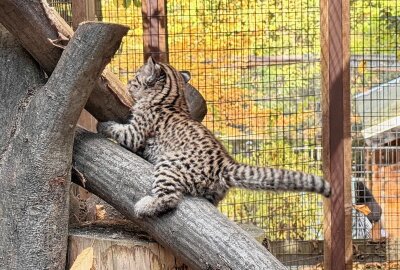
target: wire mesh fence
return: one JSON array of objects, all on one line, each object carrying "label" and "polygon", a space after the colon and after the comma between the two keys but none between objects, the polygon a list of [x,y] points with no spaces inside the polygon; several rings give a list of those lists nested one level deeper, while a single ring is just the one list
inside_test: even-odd
[{"label": "wire mesh fence", "polygon": [[103,0],[105,1],[96,1],[96,8],[95,12],[97,18],[105,22],[118,23],[126,25],[130,27],[128,34],[124,38],[120,48],[111,62],[109,66],[114,73],[118,75],[121,80],[125,83],[134,76],[134,73],[139,66],[143,63],[143,24],[141,10],[141,1]]},{"label": "wire mesh fence", "polygon": [[[165,31],[157,34],[167,35],[169,63],[178,68],[192,73],[191,83],[200,91],[207,101],[208,113],[203,123],[220,139],[235,159],[248,164],[284,168],[322,175],[321,146],[321,117],[320,8],[318,0],[231,1],[189,0],[171,0],[167,3],[168,16]],[[353,219],[352,225],[354,269],[395,269],[400,254],[399,239],[400,227],[398,173],[399,114],[397,105],[400,98],[399,36],[400,18],[399,5],[396,0],[351,1],[351,63],[352,125],[352,169]],[[321,269],[323,258],[323,214],[321,197],[313,194],[256,192],[237,189],[232,191],[220,205],[221,211],[235,221],[261,228],[264,234],[262,243],[286,265],[293,269]],[[142,2],[133,0],[96,0],[96,17],[103,21],[121,23],[132,27],[109,67],[125,82],[133,76],[134,72],[143,62],[143,35]]]},{"label": "wire mesh fence", "polygon": [[[254,165],[279,167],[320,174],[320,161],[315,158],[315,149],[320,146],[319,101],[320,97],[319,54],[319,9],[317,1],[281,2],[282,7],[269,3],[254,1],[243,1],[239,3],[228,1],[190,1],[168,1],[168,34],[170,62],[179,68],[192,71],[192,83],[206,98],[209,111],[204,123],[225,145],[233,156],[239,161]],[[237,222],[256,225],[265,231],[265,242],[274,254],[286,246],[281,241],[279,247],[273,244],[278,240],[301,240],[322,239],[322,210],[320,197],[310,194],[282,193],[278,194],[240,190],[232,190],[225,200],[220,204],[221,211]],[[297,19],[305,9],[309,14],[299,24]],[[281,254],[280,259],[288,263],[292,257],[285,258],[285,254]]]},{"label": "wire mesh fence", "polygon": [[351,8],[351,88],[353,100],[352,136],[353,142],[353,190],[354,194],[353,221],[353,238],[362,240],[363,246],[374,245],[379,248],[374,252],[355,257],[356,261],[371,263],[375,262],[385,269],[398,269],[398,262],[400,255],[400,248],[398,242],[400,230],[399,195],[399,175],[397,154],[399,150],[399,136],[398,132],[400,109],[398,105],[400,100],[400,81],[399,42],[400,10],[397,1],[386,0],[382,1],[353,1]]},{"label": "wire mesh fence", "polygon": [[71,0],[53,0],[49,1],[49,3],[64,19],[71,27],[72,24],[72,5]]}]

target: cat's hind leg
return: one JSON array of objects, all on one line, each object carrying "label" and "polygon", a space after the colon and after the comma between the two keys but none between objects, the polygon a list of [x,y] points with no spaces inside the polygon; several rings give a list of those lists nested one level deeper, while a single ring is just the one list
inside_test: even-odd
[{"label": "cat's hind leg", "polygon": [[184,189],[179,180],[178,180],[181,176],[179,171],[175,170],[157,167],[155,173],[155,183],[154,181],[151,194],[144,197],[137,202],[134,209],[136,216],[140,217],[151,216],[156,216],[173,209],[176,208],[179,203],[183,197]]}]

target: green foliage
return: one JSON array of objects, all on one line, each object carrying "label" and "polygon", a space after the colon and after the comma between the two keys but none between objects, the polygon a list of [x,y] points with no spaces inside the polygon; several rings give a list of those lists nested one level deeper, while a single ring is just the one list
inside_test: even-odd
[{"label": "green foliage", "polygon": [[295,195],[287,193],[280,193],[254,192],[242,190],[232,190],[220,206],[221,212],[238,222],[251,223],[265,230],[266,234],[270,240],[287,240],[292,239],[310,240],[322,238],[322,204],[318,195],[306,193]]},{"label": "green foliage", "polygon": [[381,54],[384,47],[384,54],[394,54],[398,53],[398,47],[400,40],[399,29],[399,22],[398,5],[395,0],[389,1],[385,1],[371,0],[367,1],[363,0],[355,0],[351,2],[351,30],[352,36],[351,49],[353,53],[370,54]]},{"label": "green foliage", "polygon": [[121,6],[126,9],[130,7],[132,3],[135,7],[141,7],[141,1],[139,0],[113,0],[113,4],[118,7]]}]

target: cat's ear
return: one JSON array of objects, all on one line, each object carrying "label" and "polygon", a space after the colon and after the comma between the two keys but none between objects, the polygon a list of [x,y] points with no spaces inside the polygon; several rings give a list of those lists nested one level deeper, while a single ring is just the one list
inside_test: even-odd
[{"label": "cat's ear", "polygon": [[147,61],[146,66],[146,71],[147,75],[146,82],[147,84],[151,84],[155,83],[161,72],[161,68],[159,64],[157,64],[155,60],[150,56]]},{"label": "cat's ear", "polygon": [[181,74],[186,84],[187,83],[188,83],[191,78],[191,75],[189,71],[180,71]]},{"label": "cat's ear", "polygon": [[147,66],[152,67],[156,65],[156,61],[154,60],[152,56],[149,56],[147,60]]}]

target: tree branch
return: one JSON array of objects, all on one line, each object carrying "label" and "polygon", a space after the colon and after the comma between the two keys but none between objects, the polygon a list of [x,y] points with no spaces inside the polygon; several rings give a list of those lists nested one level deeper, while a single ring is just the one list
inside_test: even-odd
[{"label": "tree branch", "polygon": [[[152,174],[153,166],[125,149],[98,135],[78,129],[75,139],[73,161],[73,165],[86,179],[85,188],[104,199],[128,218],[140,226],[165,247],[169,248],[188,265],[195,269],[285,269],[281,263],[253,238],[224,216],[212,205],[204,199],[187,197],[174,212],[157,217],[142,219],[136,219],[133,210],[135,202],[150,191],[153,180]],[[77,179],[76,183],[81,185],[81,181]]]}]

